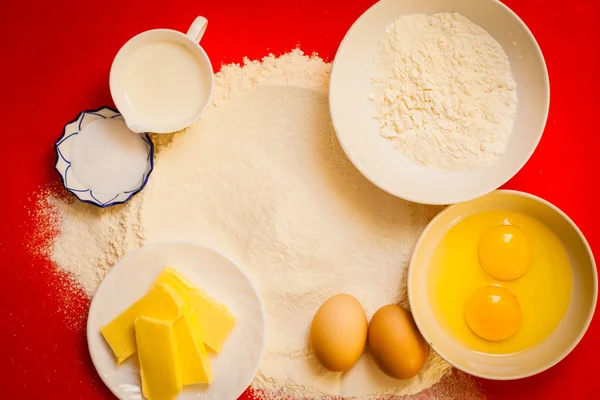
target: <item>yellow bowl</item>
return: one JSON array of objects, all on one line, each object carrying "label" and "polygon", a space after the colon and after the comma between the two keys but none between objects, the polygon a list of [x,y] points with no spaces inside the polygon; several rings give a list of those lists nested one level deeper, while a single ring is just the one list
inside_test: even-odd
[{"label": "yellow bowl", "polygon": [[[581,339],[590,324],[596,306],[598,287],[598,278],[593,254],[585,238],[579,229],[567,215],[555,206],[540,198],[523,192],[502,190],[493,192],[479,198],[448,207],[432,220],[423,233],[418,241],[411,260],[408,278],[408,292],[411,309],[418,327],[429,344],[441,357],[460,370],[482,378],[503,380],[524,378],[541,372],[551,367],[568,355]],[[555,330],[543,341],[532,347],[516,353],[504,355],[479,353],[471,350],[459,343],[443,330],[433,311],[428,294],[427,276],[434,250],[447,232],[457,221],[473,214],[488,210],[508,210],[522,213],[543,223],[562,241],[569,255],[573,272],[573,287],[571,300],[565,315]]]}]

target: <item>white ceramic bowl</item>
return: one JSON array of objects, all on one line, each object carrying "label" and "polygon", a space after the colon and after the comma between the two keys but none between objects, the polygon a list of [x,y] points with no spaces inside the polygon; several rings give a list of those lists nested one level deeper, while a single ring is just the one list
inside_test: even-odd
[{"label": "white ceramic bowl", "polygon": [[[568,355],[581,339],[590,324],[597,302],[598,281],[596,267],[592,252],[583,234],[568,216],[559,209],[541,198],[523,192],[509,191],[496,191],[480,198],[448,207],[432,220],[419,239],[412,257],[408,277],[408,291],[411,308],[416,323],[426,340],[437,353],[452,365],[465,372],[483,378],[502,380],[522,378],[536,374],[550,368]],[[469,350],[444,331],[435,316],[428,296],[427,277],[433,253],[442,238],[456,222],[478,212],[497,209],[517,211],[544,223],[562,242],[570,258],[573,275],[573,285],[571,301],[565,315],[557,327],[545,340],[533,347],[516,353],[505,355],[495,355],[479,353]]]},{"label": "white ceramic bowl", "polygon": [[[171,29],[155,29],[140,33],[124,44],[117,54],[112,64],[109,78],[111,95],[117,108],[122,114],[129,129],[135,132],[170,133],[183,129],[193,124],[203,113],[209,105],[214,85],[213,69],[209,58],[205,51],[199,44],[207,28],[208,21],[205,17],[198,16],[185,34]],[[179,120],[174,120],[168,115],[161,115],[161,123],[146,121],[147,115],[140,113],[132,105],[125,90],[127,77],[127,65],[133,53],[141,47],[149,43],[163,41],[176,43],[183,46],[189,50],[196,60],[199,66],[197,72],[204,88],[203,95],[198,107],[191,114],[183,116]],[[147,85],[156,85],[156,82],[147,82]]]},{"label": "white ceramic bowl", "polygon": [[154,145],[150,137],[147,133],[141,133],[141,138],[146,144],[148,154],[146,167],[144,172],[137,184],[125,191],[116,193],[95,193],[83,184],[79,180],[71,168],[71,150],[79,132],[89,123],[101,119],[124,119],[119,112],[109,107],[103,107],[99,109],[82,111],[74,120],[66,124],[64,128],[61,136],[55,144],[56,159],[55,168],[61,177],[61,181],[64,187],[81,201],[103,208],[124,203],[141,191],[145,186],[154,167]]},{"label": "white ceramic bowl", "polygon": [[[538,144],[545,126],[549,107],[549,84],[547,70],[541,51],[530,31],[515,13],[500,2],[493,0],[382,0],[362,15],[349,30],[339,48],[333,64],[330,87],[330,107],[333,124],[339,140],[346,153],[355,166],[372,182],[389,193],[411,201],[429,204],[450,204],[475,198],[497,189],[517,173],[529,159]],[[373,118],[374,108],[370,99],[373,62],[378,43],[383,36],[387,26],[401,16],[414,13],[432,14],[441,12],[458,12],[485,29],[501,44],[509,58],[513,75],[517,84],[518,108],[513,133],[505,152],[497,162],[489,168],[473,172],[457,172],[432,169],[414,163],[400,153],[390,140],[381,136],[377,120]]]}]

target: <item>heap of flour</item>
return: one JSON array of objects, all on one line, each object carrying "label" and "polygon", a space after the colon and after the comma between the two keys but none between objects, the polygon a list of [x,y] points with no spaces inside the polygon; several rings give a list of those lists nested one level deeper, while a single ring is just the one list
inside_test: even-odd
[{"label": "heap of flour", "polygon": [[483,29],[458,13],[443,13],[431,15],[414,14],[401,17],[389,26],[379,44],[374,61],[375,67],[371,97],[381,129],[381,135],[392,140],[403,154],[413,161],[426,166],[449,170],[476,170],[492,165],[504,151],[512,133],[517,107],[516,85],[511,74],[509,59],[500,45]]},{"label": "heap of flour", "polygon": [[268,313],[268,332],[266,353],[252,386],[257,397],[273,399],[294,398],[321,398],[335,396],[369,398],[417,393],[436,384],[451,368],[432,351],[426,366],[417,377],[404,381],[393,380],[381,373],[367,353],[347,374],[326,372],[316,362],[307,341],[310,322],[319,305],[331,295],[342,292],[354,295],[364,306],[369,317],[381,306],[391,303],[407,306],[406,277],[410,254],[418,237],[437,209],[406,202],[377,189],[355,169],[340,148],[331,126],[327,98],[330,65],[315,57],[308,57],[296,50],[278,58],[269,55],[260,62],[246,60],[245,64],[224,66],[216,76],[213,103],[195,126],[177,134],[154,136],[158,151],[155,169],[145,190],[127,204],[102,210],[89,205],[50,198],[45,201],[58,213],[58,235],[48,253],[58,267],[71,273],[89,296],[93,295],[100,281],[118,259],[133,249],[160,240],[185,239],[204,243],[232,257],[251,275],[263,298]]}]

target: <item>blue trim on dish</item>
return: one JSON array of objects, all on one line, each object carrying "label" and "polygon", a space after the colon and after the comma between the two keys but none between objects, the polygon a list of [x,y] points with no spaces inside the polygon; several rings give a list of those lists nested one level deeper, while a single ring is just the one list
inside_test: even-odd
[{"label": "blue trim on dish", "polygon": [[[56,158],[54,165],[64,187],[81,202],[88,203],[101,208],[105,208],[125,203],[138,193],[145,187],[154,168],[154,153],[155,147],[148,133],[143,133],[142,139],[146,141],[150,146],[148,155],[150,166],[147,173],[144,173],[140,187],[131,191],[121,193],[130,195],[122,201],[111,202],[121,194],[119,194],[106,202],[101,202],[95,197],[90,189],[81,190],[69,188],[67,184],[66,177],[71,164],[61,153],[59,147],[66,139],[78,133],[82,122],[86,114],[90,114],[98,116],[105,119],[109,118],[111,119],[122,115],[114,108],[105,106],[97,109],[87,110],[81,111],[75,119],[64,125],[62,133],[55,145]],[[66,127],[78,121],[79,130],[65,137]],[[75,193],[84,193],[89,191],[90,195],[96,202],[79,198]],[[64,173],[64,177],[58,169],[58,162],[61,159],[68,165]],[[110,117],[106,117],[98,112],[106,109],[111,111],[116,114]]]},{"label": "blue trim on dish", "polygon": [[69,138],[72,137],[72,136],[77,134],[79,132],[75,132],[63,138],[58,142],[57,141],[56,145],[59,146],[65,141]]},{"label": "blue trim on dish", "polygon": [[[119,194],[116,195],[116,196],[109,200],[105,202],[103,202],[97,199],[90,190],[90,196],[99,203],[104,205],[109,206],[106,204],[108,204],[119,196]],[[127,199],[128,200],[130,197]]]},{"label": "blue trim on dish", "polygon": [[65,169],[64,176],[64,187],[68,189],[68,181],[67,183],[68,170],[69,170],[71,166],[70,163],[67,162],[68,164],[67,168]]},{"label": "blue trim on dish", "polygon": [[78,121],[80,117],[80,116],[84,111],[80,112],[75,119],[69,122],[64,125],[62,133],[59,139],[55,145],[56,147],[69,137],[73,136],[72,135],[78,133],[76,132],[75,132],[66,137],[63,138],[66,132],[66,127]]},{"label": "blue trim on dish", "polygon": [[67,176],[68,171],[71,167],[71,166],[70,162],[68,166],[65,170],[64,185],[66,189],[73,192],[84,193],[90,191],[90,189],[86,189],[82,190],[70,188],[68,187]]},{"label": "blue trim on dish", "polygon": [[[118,195],[117,195],[110,200],[105,203],[109,203],[118,197]],[[92,193],[89,194],[92,195]]]},{"label": "blue trim on dish", "polygon": [[[59,143],[56,147],[56,152],[57,150],[58,155],[65,163],[70,165],[70,162],[66,160],[59,148]],[[58,159],[57,157],[57,161],[58,163]],[[71,136],[70,134],[69,138]],[[66,170],[65,173],[66,175]]]},{"label": "blue trim on dish", "polygon": [[[85,117],[85,112],[81,112],[81,117],[78,124],[77,130],[76,134],[77,133],[80,131],[81,131],[81,124],[83,121]],[[93,114],[96,115],[98,114]]]},{"label": "blue trim on dish", "polygon": [[[130,194],[134,192],[134,191],[138,189],[134,189],[134,190],[122,192],[125,194]],[[143,182],[145,174],[146,173],[142,174],[141,181]]]},{"label": "blue trim on dish", "polygon": [[[90,189],[80,190],[66,187],[64,187],[68,190],[72,192],[76,192],[81,193],[90,192]],[[90,194],[91,196],[91,193]]]},{"label": "blue trim on dish", "polygon": [[[81,131],[81,124],[83,121],[86,114],[89,115],[94,115],[101,118],[105,119],[108,117],[103,116],[103,115],[96,112],[92,112],[84,111],[80,114],[82,114],[81,120],[79,121],[78,128],[78,132],[74,132],[77,133],[80,131]],[[111,117],[111,119],[115,117],[116,116],[120,116],[121,114],[116,111],[114,111],[119,113]],[[105,108],[109,108],[108,107],[104,107],[97,110],[95,111],[99,111]]]},{"label": "blue trim on dish", "polygon": [[95,200],[96,200],[97,203],[102,204],[106,204],[102,202],[97,199],[96,198],[90,190],[90,196]]}]

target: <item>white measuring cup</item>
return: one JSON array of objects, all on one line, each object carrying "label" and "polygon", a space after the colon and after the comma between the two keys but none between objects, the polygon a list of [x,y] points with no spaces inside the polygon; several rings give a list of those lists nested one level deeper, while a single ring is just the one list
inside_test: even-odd
[{"label": "white measuring cup", "polygon": [[158,29],[146,31],[131,38],[118,52],[113,62],[110,73],[110,89],[113,100],[117,108],[121,113],[129,129],[138,133],[146,132],[167,133],[178,131],[191,125],[199,118],[209,104],[214,84],[212,66],[206,53],[199,43],[206,30],[208,22],[206,18],[198,16],[192,24],[186,34],[170,29]]}]

